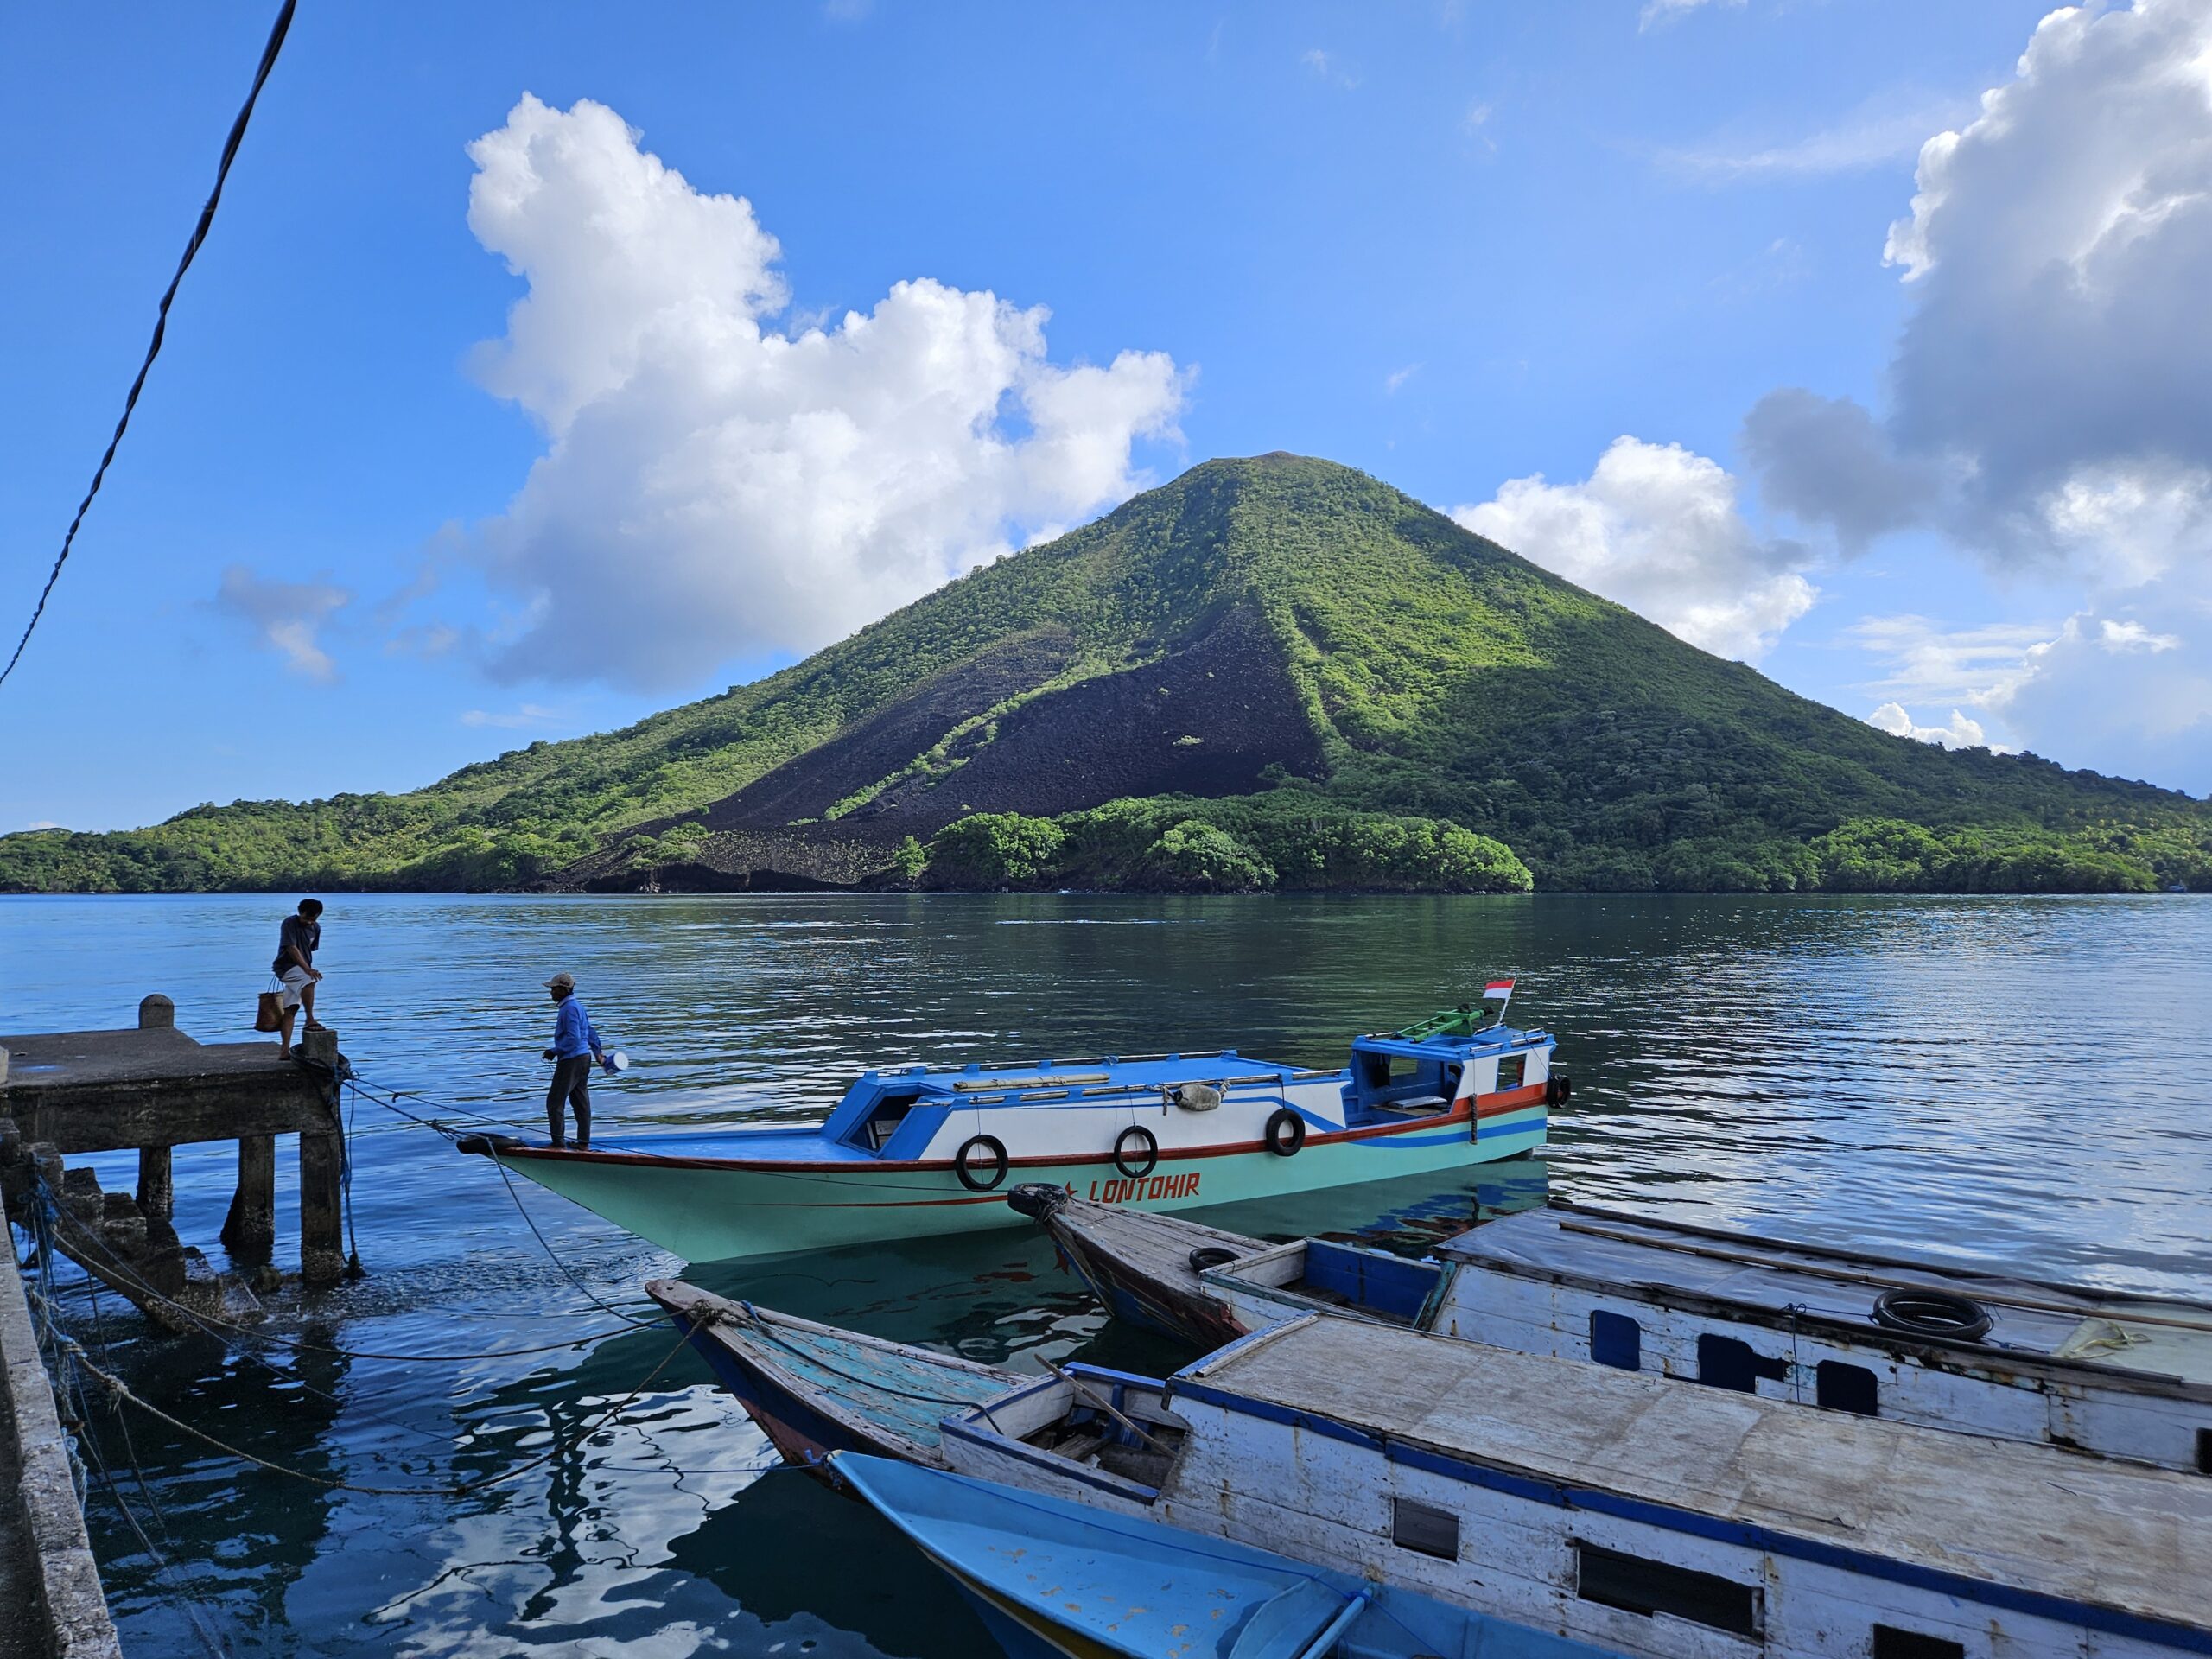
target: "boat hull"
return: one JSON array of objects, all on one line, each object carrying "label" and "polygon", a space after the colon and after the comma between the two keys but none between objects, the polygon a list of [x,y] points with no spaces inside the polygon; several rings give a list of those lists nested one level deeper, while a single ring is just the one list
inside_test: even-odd
[{"label": "boat hull", "polygon": [[1545,1141],[1548,1114],[1539,1104],[1471,1121],[1465,1112],[1378,1128],[1313,1135],[1294,1156],[1280,1156],[1262,1149],[1228,1148],[1163,1156],[1145,1177],[1125,1176],[1109,1158],[1014,1161],[1005,1179],[987,1192],[970,1192],[950,1166],[848,1162],[821,1164],[664,1157],[639,1152],[567,1151],[504,1142],[489,1150],[504,1166],[691,1262],[757,1257],[896,1238],[927,1236],[1027,1224],[1004,1201],[1013,1185],[1048,1180],[1096,1201],[1144,1210],[1176,1211],[1452,1169],[1531,1154]]}]

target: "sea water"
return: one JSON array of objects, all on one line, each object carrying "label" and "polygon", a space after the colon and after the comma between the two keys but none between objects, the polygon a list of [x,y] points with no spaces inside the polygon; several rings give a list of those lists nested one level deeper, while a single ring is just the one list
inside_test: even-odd
[{"label": "sea water", "polygon": [[[1516,974],[1513,1020],[1551,1030],[1575,1088],[1547,1159],[1191,1214],[1246,1233],[1363,1233],[1408,1249],[1550,1194],[1881,1250],[1926,1252],[2120,1287],[2212,1295],[2212,898],[1143,898],[1076,896],[480,898],[329,895],[319,1008],[359,1071],[416,1116],[473,1125],[484,1114],[542,1134],[550,973],[569,970],[602,1035],[636,1062],[621,1077],[594,1077],[597,1125],[751,1123],[819,1116],[864,1065],[1230,1046],[1274,1061],[1335,1066],[1352,1033],[1396,1027]],[[775,1464],[772,1450],[638,1294],[642,1281],[685,1265],[365,1099],[353,1106],[353,1223],[368,1276],[322,1294],[276,1294],[266,1331],[295,1344],[166,1337],[60,1268],[61,1318],[92,1359],[196,1433],[92,1396],[90,1528],[129,1653],[569,1653],[965,1656],[995,1650],[940,1578],[869,1511]],[[1189,1356],[1106,1321],[1032,1228],[993,1234],[692,1269],[695,1281],[780,1308],[1020,1369],[1076,1356],[1155,1370]],[[0,899],[0,1032],[130,1025],[146,992],[173,996],[180,1026],[204,1040],[247,1040],[288,896]],[[177,1228],[215,1258],[236,1154],[220,1145],[176,1153]],[[296,1266],[296,1160],[281,1146],[278,1262]],[[134,1160],[92,1159],[110,1190],[131,1188]],[[288,1471],[244,1465],[210,1440]]]}]

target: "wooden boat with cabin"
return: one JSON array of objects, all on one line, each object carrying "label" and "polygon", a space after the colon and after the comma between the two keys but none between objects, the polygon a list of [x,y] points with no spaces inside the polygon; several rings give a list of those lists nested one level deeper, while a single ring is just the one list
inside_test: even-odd
[{"label": "wooden boat with cabin", "polygon": [[1126,1214],[1032,1186],[1011,1200],[1046,1226],[1068,1263],[1115,1313],[1205,1348],[1317,1309],[1850,1413],[2212,1474],[2212,1305],[2023,1278],[1957,1264],[1880,1255],[1649,1218],[1559,1202],[1484,1224],[1417,1261],[1317,1238],[1277,1245],[1224,1234],[1179,1217]]},{"label": "wooden boat with cabin", "polygon": [[[1270,1550],[1643,1659],[1713,1659],[1757,1651],[1777,1659],[2068,1659],[2212,1654],[2212,1483],[2191,1474],[1838,1413],[1331,1314],[1305,1314],[1264,1329],[1164,1380],[1071,1367],[948,1415],[938,1426],[939,1458],[957,1473]],[[965,1363],[908,1348],[916,1368]]]}]

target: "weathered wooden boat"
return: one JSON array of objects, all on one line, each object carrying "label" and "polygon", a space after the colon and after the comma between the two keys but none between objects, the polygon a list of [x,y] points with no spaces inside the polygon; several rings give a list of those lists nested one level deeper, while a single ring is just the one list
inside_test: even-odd
[{"label": "weathered wooden boat", "polygon": [[1033,1379],[1028,1376],[831,1326],[708,1293],[679,1280],[655,1280],[645,1285],[647,1294],[662,1306],[787,1463],[819,1472],[832,1452],[859,1452],[944,1468],[938,1427],[945,1415],[1016,1391]]},{"label": "weathered wooden boat", "polygon": [[1599,1649],[1548,1633],[1512,1625],[1395,1586],[1309,1567],[1288,1556],[1035,1494],[890,1460],[842,1452],[832,1462],[840,1477],[956,1582],[1011,1659],[1050,1659],[1050,1656],[1256,1659],[1432,1659],[1446,1655],[1488,1659],[1605,1659]]},{"label": "weathered wooden boat", "polygon": [[[837,1484],[830,1458],[838,1452],[897,1459],[926,1467],[949,1468],[942,1437],[948,1419],[1024,1393],[1039,1379],[1035,1375],[991,1367],[918,1345],[895,1343],[714,1294],[677,1280],[648,1281],[646,1293],[662,1306],[786,1462]],[[1131,1377],[1076,1363],[1053,1372],[1069,1388],[1071,1404],[1035,1433],[1033,1443],[1090,1471],[1089,1476],[1137,1497],[1150,1491],[1165,1470],[1163,1450],[1180,1437],[1181,1427],[1160,1410],[1156,1382],[1130,1395]]]},{"label": "weathered wooden boat", "polygon": [[1047,1228],[1068,1264],[1115,1313],[1205,1348],[1317,1309],[1861,1414],[2212,1473],[2212,1305],[2018,1278],[1959,1265],[1888,1257],[1620,1214],[1558,1202],[1476,1227],[1421,1262],[1320,1238],[1277,1245],[1198,1228],[1183,1218],[1134,1214],[1089,1205],[1053,1189],[1023,1188],[1010,1200]]},{"label": "weathered wooden boat", "polygon": [[[938,1455],[955,1472],[1229,1539],[1648,1659],[1711,1659],[1751,1646],[1780,1659],[2042,1659],[2212,1653],[2212,1483],[2184,1472],[1843,1414],[1330,1314],[1306,1314],[1266,1328],[1162,1381],[1092,1369],[1033,1379],[939,1423]],[[906,1351],[924,1369],[942,1357]]]},{"label": "weathered wooden boat", "polygon": [[1225,1052],[865,1072],[819,1127],[733,1128],[649,1135],[577,1150],[480,1134],[457,1141],[690,1261],[715,1260],[1014,1224],[1001,1190],[1017,1175],[1038,1173],[1098,1202],[1148,1209],[1179,1209],[1430,1172],[1529,1154],[1545,1141],[1549,1107],[1567,1099],[1572,1084],[1552,1072],[1553,1038],[1461,1007],[1403,1030],[1357,1038],[1346,1067],[1307,1071]]}]

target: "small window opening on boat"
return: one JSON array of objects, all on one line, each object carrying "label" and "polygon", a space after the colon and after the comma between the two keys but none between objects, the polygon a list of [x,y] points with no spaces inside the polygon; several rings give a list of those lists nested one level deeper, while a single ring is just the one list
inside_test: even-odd
[{"label": "small window opening on boat", "polygon": [[2199,1427],[2196,1434],[2197,1472],[2212,1474],[2212,1428]]},{"label": "small window opening on boat", "polygon": [[1872,1626],[1872,1659],[1964,1659],[1965,1649],[1962,1643],[1878,1623]]},{"label": "small window opening on boat", "polygon": [[1445,1066],[1441,1061],[1363,1052],[1356,1055],[1359,1100],[1368,1108],[1397,1112],[1444,1110],[1449,1104],[1450,1091],[1446,1088]]},{"label": "small window opening on boat", "polygon": [[1756,1640],[1761,1633],[1762,1593],[1757,1586],[1741,1585],[1716,1575],[1655,1561],[1577,1541],[1577,1593],[1581,1599],[1645,1617],[1662,1613],[1699,1623],[1735,1636]]},{"label": "small window opening on boat", "polygon": [[1837,1361],[1821,1361],[1816,1369],[1816,1403],[1821,1408],[1868,1416],[1878,1416],[1878,1386],[1875,1374],[1868,1368]]},{"label": "small window opening on boat", "polygon": [[1592,1310],[1590,1318],[1591,1356],[1593,1363],[1631,1371],[1641,1370],[1640,1344],[1640,1325],[1634,1318],[1605,1310]]},{"label": "small window opening on boat", "polygon": [[1501,1058],[1498,1063],[1496,1089],[1500,1091],[1518,1089],[1523,1085],[1526,1065],[1526,1055],[1513,1054]]},{"label": "small window opening on boat", "polygon": [[1758,1379],[1783,1382],[1787,1376],[1787,1361],[1780,1357],[1770,1357],[1759,1354],[1747,1343],[1731,1338],[1702,1333],[1698,1339],[1699,1381],[1709,1385],[1755,1395]]},{"label": "small window opening on boat", "polygon": [[1395,1546],[1444,1560],[1457,1560],[1459,1551],[1459,1519],[1457,1514],[1410,1499],[1393,1497],[1392,1539]]},{"label": "small window opening on boat", "polygon": [[918,1096],[918,1090],[903,1090],[887,1094],[878,1102],[860,1128],[855,1138],[871,1151],[880,1152],[912,1109]]}]

